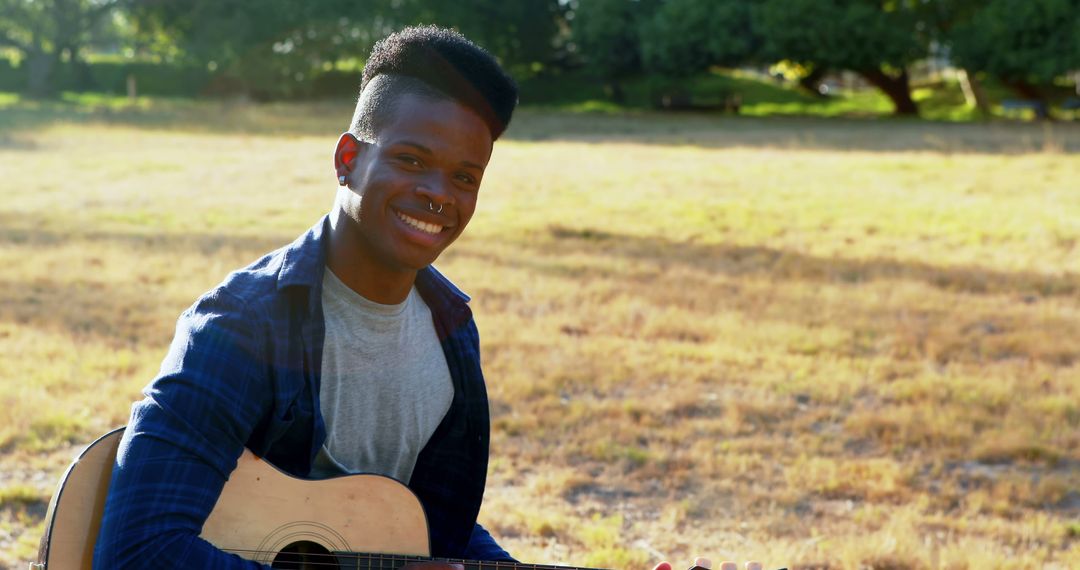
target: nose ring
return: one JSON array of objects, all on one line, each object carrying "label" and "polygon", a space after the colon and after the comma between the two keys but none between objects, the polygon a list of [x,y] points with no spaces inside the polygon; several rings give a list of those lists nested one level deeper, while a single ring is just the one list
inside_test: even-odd
[{"label": "nose ring", "polygon": [[433,203],[429,201],[429,211],[431,211],[437,213],[441,213],[443,210],[444,204],[440,204],[437,210],[434,207]]}]

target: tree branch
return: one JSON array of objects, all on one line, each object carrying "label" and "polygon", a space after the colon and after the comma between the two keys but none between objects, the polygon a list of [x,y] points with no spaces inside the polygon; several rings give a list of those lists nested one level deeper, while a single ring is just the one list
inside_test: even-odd
[{"label": "tree branch", "polygon": [[30,45],[20,42],[9,36],[8,36],[6,32],[0,31],[0,46],[12,47],[25,53],[30,53],[32,50]]},{"label": "tree branch", "polygon": [[86,16],[89,24],[93,24],[99,18],[108,13],[120,3],[120,0],[110,0],[92,8],[87,12]]}]

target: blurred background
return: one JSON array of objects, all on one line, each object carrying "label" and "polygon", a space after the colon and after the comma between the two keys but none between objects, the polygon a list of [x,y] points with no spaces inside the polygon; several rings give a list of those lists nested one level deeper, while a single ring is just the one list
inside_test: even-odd
[{"label": "blurred background", "polygon": [[1076,83],[1080,60],[1080,6],[1073,0],[927,0],[861,1],[548,0],[439,2],[434,0],[268,0],[254,3],[235,0],[2,0],[0,10],[0,90],[36,97],[72,97],[77,93],[179,97],[230,96],[259,101],[352,97],[356,92],[356,76],[373,41],[402,25],[433,22],[456,28],[494,53],[523,85],[522,103],[600,108],[646,108],[721,110],[751,114],[894,114],[958,120],[1003,113],[1071,116],[1080,104]]},{"label": "blurred background", "polygon": [[233,270],[290,241],[330,209],[336,187],[331,152],[352,113],[364,59],[374,41],[405,24],[432,23],[455,28],[495,54],[521,85],[521,109],[496,147],[470,230],[440,258],[439,268],[473,296],[492,407],[492,458],[482,522],[521,561],[631,570],[665,559],[689,567],[696,555],[808,569],[1080,568],[1080,332],[1080,0],[460,0],[113,0],[0,0],[0,568],[24,568],[36,551],[47,503],[66,464],[93,437],[125,422],[130,404],[156,372],[180,311]]}]

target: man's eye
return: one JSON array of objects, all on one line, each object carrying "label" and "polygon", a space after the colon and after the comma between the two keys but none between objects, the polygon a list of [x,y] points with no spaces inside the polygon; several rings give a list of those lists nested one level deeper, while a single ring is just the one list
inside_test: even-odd
[{"label": "man's eye", "polygon": [[421,164],[420,160],[416,157],[411,155],[399,155],[398,160],[403,163],[413,166],[420,166]]},{"label": "man's eye", "polygon": [[476,185],[476,179],[472,176],[468,174],[457,174],[457,179],[467,184],[472,185]]}]

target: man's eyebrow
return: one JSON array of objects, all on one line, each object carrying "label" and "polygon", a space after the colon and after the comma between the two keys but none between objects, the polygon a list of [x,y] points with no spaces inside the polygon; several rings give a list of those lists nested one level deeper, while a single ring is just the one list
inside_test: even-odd
[{"label": "man's eyebrow", "polygon": [[393,144],[397,145],[410,146],[426,154],[432,154],[431,149],[419,143],[407,140],[398,141]]},{"label": "man's eyebrow", "polygon": [[478,164],[474,163],[470,161],[463,161],[459,164],[467,168],[472,168],[478,170],[482,172],[484,171],[484,167]]},{"label": "man's eyebrow", "polygon": [[[392,144],[397,145],[410,146],[427,155],[432,155],[433,153],[429,148],[420,143],[408,140],[403,140],[401,141],[397,141]],[[459,164],[467,168],[472,168],[484,172],[484,167],[471,161],[463,160]]]}]

